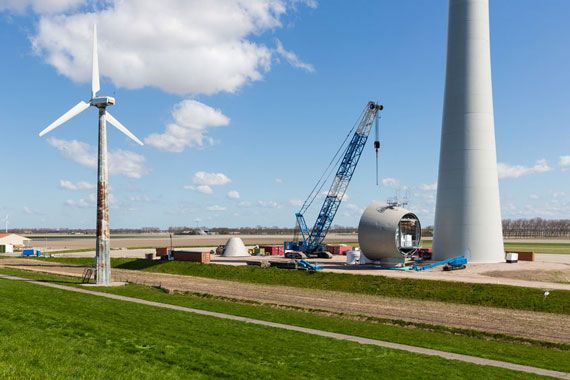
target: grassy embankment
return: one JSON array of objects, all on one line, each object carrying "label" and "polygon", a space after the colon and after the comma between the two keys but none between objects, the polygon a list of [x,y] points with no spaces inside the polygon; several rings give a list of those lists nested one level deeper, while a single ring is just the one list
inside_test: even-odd
[{"label": "grassy embankment", "polygon": [[[546,343],[479,332],[369,318],[350,316],[314,310],[310,311],[262,304],[189,294],[168,294],[159,289],[136,285],[129,285],[124,287],[114,288],[102,288],[98,290],[127,296],[206,310],[221,312],[264,320],[383,340],[506,361],[566,372],[570,372],[570,345]],[[76,278],[6,269],[1,269],[1,273],[11,274],[33,279],[57,282],[72,286],[79,286]],[[66,303],[58,296],[54,311],[40,301],[41,307],[33,313],[47,313],[48,327],[53,323],[51,313],[61,312],[59,303]],[[10,307],[2,306],[0,310],[10,309],[14,304],[19,305],[25,297],[21,297],[11,294],[11,302],[3,297],[0,302],[10,303]],[[123,342],[127,351],[133,351],[135,355],[144,354],[144,348],[132,348],[128,333]],[[305,353],[313,351],[312,347],[308,346],[297,353],[307,360]],[[274,347],[267,350],[279,352],[293,352],[293,349]],[[81,340],[81,333],[65,334],[65,339],[75,336]],[[129,317],[125,321],[120,314],[120,323],[126,325],[134,318]],[[84,306],[68,303],[80,309],[81,313],[88,313]],[[4,284],[9,282],[0,280],[0,293],[5,293]],[[94,337],[92,333],[87,334],[89,347]],[[29,288],[34,294],[33,304],[36,297],[40,297],[33,288]],[[135,346],[146,347],[148,343],[138,342]],[[76,345],[61,341],[73,350]],[[124,305],[131,307],[127,302],[116,310],[124,310]],[[103,351],[109,348],[109,343],[102,345]],[[166,326],[155,321],[150,325]],[[194,332],[186,331],[180,336],[184,336]],[[263,346],[255,348],[263,353]],[[143,314],[150,318],[149,310]],[[99,311],[97,315],[104,315],[104,311]],[[77,321],[84,322],[80,315]],[[4,344],[0,338],[0,348]],[[0,376],[2,372],[2,364],[0,364]],[[347,351],[352,359],[358,361]],[[36,318],[24,318],[32,321]],[[145,333],[148,326],[143,326]],[[43,319],[39,318],[40,326]],[[152,352],[157,350],[149,347]],[[154,365],[154,359],[149,362]],[[81,354],[88,355],[87,351]],[[73,313],[75,309],[68,311]]]},{"label": "grassy embankment", "polygon": [[[570,314],[570,291],[551,291],[549,296],[545,298],[543,290],[539,289],[490,284],[480,284],[413,279],[393,278],[381,276],[332,273],[295,271],[270,268],[266,269],[246,266],[209,265],[187,262],[164,262],[135,259],[118,259],[112,259],[112,266],[117,268],[152,272],[194,276],[251,283],[291,286],[303,288],[338,291],[390,297],[438,301],[466,304],[566,314]],[[88,266],[93,264],[93,259],[59,258],[50,258],[44,260]]]},{"label": "grassy embankment", "polygon": [[527,374],[430,357],[259,326],[112,300],[41,287],[33,284],[4,280],[0,281],[0,378],[178,378],[201,377],[264,378],[304,378],[311,377],[334,378],[372,378],[383,377],[398,378],[437,377],[445,374],[445,378],[534,378]]},{"label": "grassy embankment", "polygon": [[[507,242],[503,244],[506,251],[531,251],[537,253],[545,253],[566,254],[570,254],[570,243],[544,243],[522,242]],[[423,239],[421,243],[422,247],[427,248],[432,248],[432,242],[431,237],[429,240]],[[354,246],[359,246],[359,242],[344,242],[347,244]]]},{"label": "grassy embankment", "polygon": [[[537,253],[547,253],[566,254],[570,254],[570,243],[543,243],[521,242],[507,242],[503,244],[506,251],[531,251]],[[422,240],[422,247],[428,248],[432,248],[432,240]]]}]

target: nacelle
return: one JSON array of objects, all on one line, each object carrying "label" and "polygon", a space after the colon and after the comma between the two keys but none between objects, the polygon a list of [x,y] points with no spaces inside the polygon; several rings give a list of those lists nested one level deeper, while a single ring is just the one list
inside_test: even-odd
[{"label": "nacelle", "polygon": [[114,105],[116,100],[112,97],[107,96],[103,96],[101,97],[96,97],[91,100],[90,104],[93,106],[100,108]]}]

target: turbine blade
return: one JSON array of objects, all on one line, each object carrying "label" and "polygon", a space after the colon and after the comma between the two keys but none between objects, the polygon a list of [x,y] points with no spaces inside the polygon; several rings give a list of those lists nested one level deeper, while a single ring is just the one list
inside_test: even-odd
[{"label": "turbine blade", "polygon": [[97,27],[94,23],[93,32],[93,41],[92,64],[92,98],[94,98],[100,89],[99,71],[98,58],[97,34]]},{"label": "turbine blade", "polygon": [[108,112],[106,112],[106,120],[120,131],[138,144],[142,146],[144,145],[142,141],[141,141],[132,133],[121,123],[116,119]]},{"label": "turbine blade", "polygon": [[76,105],[60,117],[46,128],[42,131],[41,131],[39,135],[40,137],[48,133],[69,120],[82,112],[88,108],[89,108],[90,104],[82,101]]}]

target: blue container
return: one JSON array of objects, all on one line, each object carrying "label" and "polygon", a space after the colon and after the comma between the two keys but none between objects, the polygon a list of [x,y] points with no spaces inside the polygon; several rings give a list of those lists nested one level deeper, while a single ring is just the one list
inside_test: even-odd
[{"label": "blue container", "polygon": [[22,256],[27,257],[36,255],[35,254],[35,250],[32,248],[27,248],[22,250]]}]

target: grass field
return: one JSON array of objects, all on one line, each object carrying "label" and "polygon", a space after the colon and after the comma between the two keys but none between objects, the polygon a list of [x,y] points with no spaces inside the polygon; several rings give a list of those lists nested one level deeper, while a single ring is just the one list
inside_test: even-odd
[{"label": "grass field", "polygon": [[[206,310],[228,313],[246,317],[347,334],[464,354],[567,372],[570,372],[570,345],[541,342],[494,334],[429,325],[385,320],[360,316],[351,316],[335,313],[286,307],[193,294],[168,294],[159,289],[138,285],[130,284],[124,287],[102,288],[98,290],[132,297]],[[76,278],[8,269],[1,269],[0,273],[10,274],[32,279],[57,282],[73,286],[79,285],[80,280]]]},{"label": "grass field", "polygon": [[[480,284],[426,280],[391,278],[382,276],[342,274],[338,273],[315,273],[243,266],[209,265],[187,262],[169,262],[163,263],[138,259],[112,259],[112,266],[117,268],[212,278],[244,282],[349,292],[392,297],[439,301],[466,304],[548,312],[564,314],[570,314],[570,291],[552,291],[546,300],[541,289],[489,284]],[[49,258],[44,260],[81,265],[91,265],[94,259],[68,258]]]},{"label": "grass field", "polygon": [[178,378],[201,377],[262,378],[379,378],[432,378],[444,375],[448,378],[513,378],[530,379],[531,375],[500,369],[469,364],[303,334],[179,312],[45,288],[33,284],[4,280],[0,280],[0,378]]},{"label": "grass field", "polygon": [[[549,253],[566,254],[570,254],[570,243],[547,243],[513,242],[507,242],[503,244],[506,251],[530,251],[538,253]],[[432,248],[432,240],[422,240],[422,246],[428,248]]]}]

